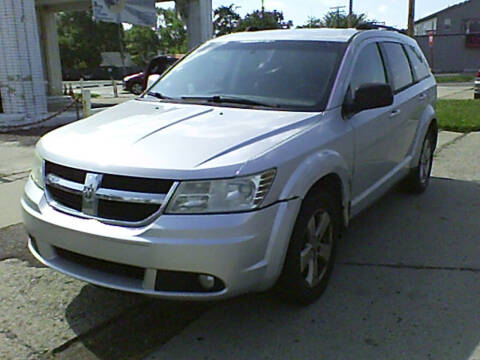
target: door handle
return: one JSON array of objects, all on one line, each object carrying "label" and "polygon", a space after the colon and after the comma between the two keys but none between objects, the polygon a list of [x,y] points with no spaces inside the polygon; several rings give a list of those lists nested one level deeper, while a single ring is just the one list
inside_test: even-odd
[{"label": "door handle", "polygon": [[390,118],[393,118],[397,116],[401,113],[401,110],[399,109],[395,109],[397,110],[393,110],[390,114]]},{"label": "door handle", "polygon": [[422,93],[419,97],[419,101],[424,101],[427,97],[428,96],[424,93]]}]

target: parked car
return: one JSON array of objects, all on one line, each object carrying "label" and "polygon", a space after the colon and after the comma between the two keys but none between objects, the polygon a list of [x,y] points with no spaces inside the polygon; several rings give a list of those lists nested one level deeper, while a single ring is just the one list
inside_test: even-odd
[{"label": "parked car", "polygon": [[480,99],[480,70],[479,70],[476,75],[474,83],[474,99]]},{"label": "parked car", "polygon": [[38,260],[55,270],[91,283],[115,289],[172,299],[196,300],[219,299],[268,289],[275,285],[283,295],[301,303],[313,302],[325,289],[335,261],[337,241],[350,220],[401,180],[411,192],[420,193],[427,189],[437,140],[436,101],[436,82],[415,40],[396,32],[383,30],[296,29],[240,33],[217,38],[206,43],[180,61],[140,97],[49,133],[37,143],[34,167],[22,200],[24,222],[30,238],[28,248]]},{"label": "parked car", "polygon": [[169,56],[159,56],[152,59],[148,65],[145,71],[129,75],[123,78],[123,89],[129,91],[136,95],[140,95],[145,89],[147,84],[148,76],[155,74],[161,75],[171,66],[178,60],[177,57]]}]

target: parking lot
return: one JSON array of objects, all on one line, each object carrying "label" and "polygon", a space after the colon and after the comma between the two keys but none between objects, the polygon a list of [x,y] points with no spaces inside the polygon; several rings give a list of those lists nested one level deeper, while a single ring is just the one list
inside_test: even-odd
[{"label": "parking lot", "polygon": [[442,132],[431,186],[423,196],[411,196],[395,190],[354,220],[341,242],[335,271],[325,295],[315,304],[303,309],[280,302],[273,293],[249,295],[219,303],[178,303],[113,292],[82,283],[43,267],[31,257],[25,247],[26,237],[19,219],[18,196],[28,173],[29,163],[36,135],[0,135],[0,201],[3,207],[0,223],[0,359],[295,359],[480,359],[480,224],[478,220],[480,203],[480,133],[466,135]]}]

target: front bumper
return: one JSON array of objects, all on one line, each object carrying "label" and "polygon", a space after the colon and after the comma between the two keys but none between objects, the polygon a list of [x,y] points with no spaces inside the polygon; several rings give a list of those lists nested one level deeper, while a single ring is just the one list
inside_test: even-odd
[{"label": "front bumper", "polygon": [[[281,270],[289,239],[300,204],[298,199],[276,204],[260,210],[245,213],[214,215],[162,215],[150,224],[140,228],[129,228],[105,224],[95,220],[83,219],[59,212],[48,205],[42,191],[30,179],[26,185],[22,203],[24,223],[33,241],[29,241],[29,249],[38,260],[56,270],[84,281],[115,289],[174,299],[217,299],[231,297],[245,292],[265,290],[273,285]],[[223,284],[222,288],[202,292],[186,290],[165,291],[160,287],[163,273],[178,272],[197,275],[202,274],[213,276]],[[85,258],[100,259],[108,266],[106,271],[73,261],[63,256],[64,250]],[[124,271],[114,272],[118,265],[127,265],[141,271],[139,276],[133,277]]]}]

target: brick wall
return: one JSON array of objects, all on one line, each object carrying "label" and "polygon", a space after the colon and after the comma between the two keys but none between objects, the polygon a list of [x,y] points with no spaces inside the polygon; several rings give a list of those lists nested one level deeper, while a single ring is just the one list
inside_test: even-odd
[{"label": "brick wall", "polygon": [[[15,124],[28,124],[45,116],[47,109],[46,89],[41,57],[40,43],[38,31],[34,0],[0,0],[0,50],[0,88],[3,110],[6,115],[23,115],[15,117]],[[4,120],[0,116],[0,125],[11,125]]]}]

